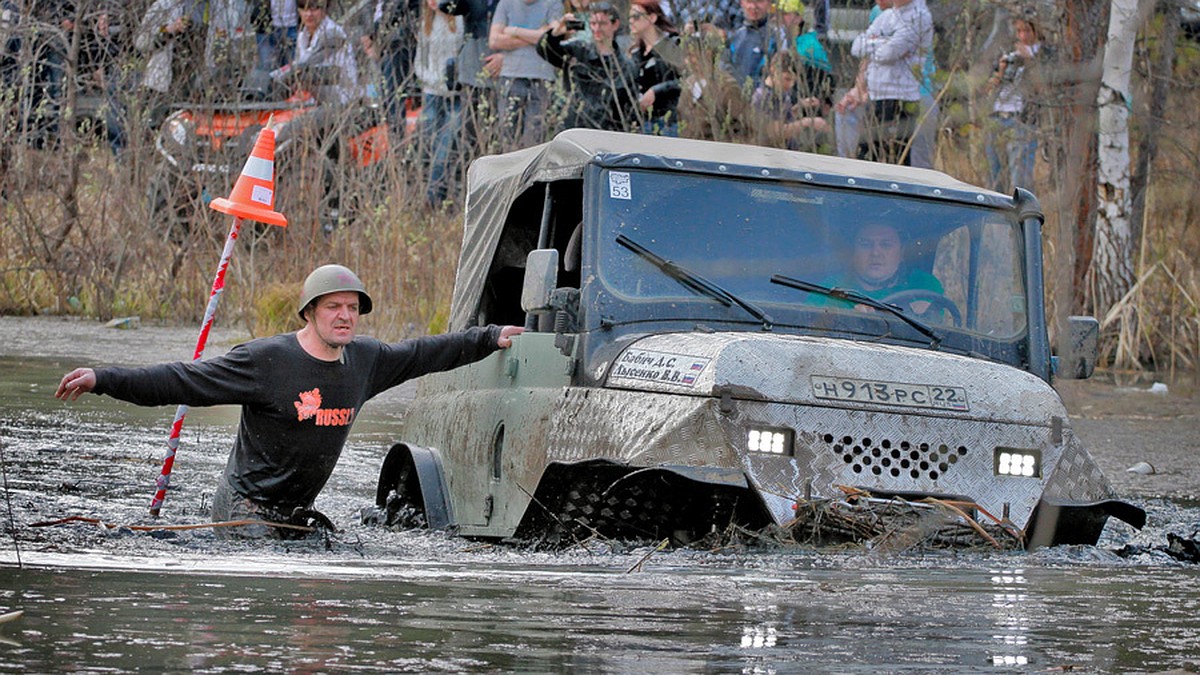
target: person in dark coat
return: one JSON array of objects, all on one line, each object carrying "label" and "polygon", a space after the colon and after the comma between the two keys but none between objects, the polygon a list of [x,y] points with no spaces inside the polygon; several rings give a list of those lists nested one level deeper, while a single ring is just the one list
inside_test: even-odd
[{"label": "person in dark coat", "polygon": [[568,23],[576,18],[570,12],[552,23],[537,44],[537,52],[549,65],[567,72],[569,89],[564,122],[565,128],[587,128],[613,130],[628,130],[634,126],[637,118],[633,106],[636,99],[632,64],[618,47],[615,38],[620,26],[620,18],[617,9],[607,2],[592,3],[588,21],[593,37],[591,42],[572,41]]},{"label": "person in dark coat", "polygon": [[680,74],[684,58],[675,27],[665,15],[659,0],[633,0],[630,7],[628,24],[633,40],[630,50],[635,76],[639,107],[642,111],[642,133],[678,137],[678,107],[681,89]]},{"label": "person in dark coat", "polygon": [[77,368],[64,375],[54,396],[71,401],[90,391],[141,405],[240,405],[242,412],[231,453],[213,499],[213,521],[254,520],[256,524],[218,529],[223,536],[287,538],[297,530],[269,524],[295,525],[293,518],[314,513],[312,504],[330,477],[361,406],[377,394],[423,374],[448,370],[471,363],[510,345],[523,328],[512,326],[475,327],[462,332],[418,338],[389,344],[370,337],[356,336],[358,318],[372,310],[372,300],[358,276],[342,265],[325,265],[314,270],[306,279],[298,306],[305,325],[300,331],[252,340],[236,347],[223,356],[207,360],[164,364],[142,368]]}]

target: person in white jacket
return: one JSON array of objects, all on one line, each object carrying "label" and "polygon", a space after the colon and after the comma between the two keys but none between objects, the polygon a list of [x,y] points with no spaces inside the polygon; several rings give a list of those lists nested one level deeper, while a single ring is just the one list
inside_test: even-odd
[{"label": "person in white jacket", "polygon": [[933,29],[932,18],[923,0],[894,0],[891,8],[884,11],[852,44],[852,55],[866,59],[866,82],[871,104],[867,111],[865,136],[859,147],[858,158],[884,162],[910,164],[906,149],[913,134],[920,108],[920,82],[915,74],[932,47]]},{"label": "person in white jacket", "polygon": [[424,0],[417,40],[417,50],[413,69],[420,83],[422,92],[422,108],[419,122],[420,136],[429,164],[427,199],[431,207],[438,207],[447,197],[451,160],[462,126],[460,91],[457,82],[456,57],[463,44],[463,19],[439,10],[437,0]]},{"label": "person in white jacket", "polygon": [[290,65],[272,73],[273,78],[286,78],[302,68],[317,66],[332,66],[339,71],[336,83],[318,85],[317,97],[323,103],[348,103],[360,96],[357,66],[351,45],[343,28],[327,15],[328,0],[298,0],[297,4],[301,25],[296,44],[295,57]]}]

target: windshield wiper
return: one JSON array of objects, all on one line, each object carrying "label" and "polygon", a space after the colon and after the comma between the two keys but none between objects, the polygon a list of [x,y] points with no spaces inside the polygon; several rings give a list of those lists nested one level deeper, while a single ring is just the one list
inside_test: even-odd
[{"label": "windshield wiper", "polygon": [[813,292],[830,297],[868,306],[891,314],[904,321],[931,340],[930,347],[937,350],[943,337],[928,325],[905,312],[897,306],[884,303],[855,290],[836,287],[827,287],[796,279],[775,273],[770,279],[771,283],[809,292]]},{"label": "windshield wiper", "polygon": [[714,283],[696,274],[677,264],[665,259],[624,235],[617,235],[616,242],[649,262],[668,276],[690,290],[713,299],[728,307],[736,304],[762,323],[764,330],[771,330],[775,321],[759,307],[737,296]]}]

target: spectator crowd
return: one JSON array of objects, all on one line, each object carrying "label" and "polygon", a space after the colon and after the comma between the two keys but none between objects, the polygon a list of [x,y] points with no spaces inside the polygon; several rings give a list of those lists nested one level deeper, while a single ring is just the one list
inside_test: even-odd
[{"label": "spectator crowd", "polygon": [[[932,168],[939,123],[933,20],[925,0],[876,0],[869,25],[849,47],[850,77],[839,78],[831,43],[829,0],[610,0],[439,0],[145,0],[135,8],[111,0],[0,0],[0,76],[3,82],[6,126],[39,147],[53,143],[69,99],[77,112],[90,100],[114,153],[130,144],[130,128],[155,129],[174,105],[243,97],[256,86],[295,88],[301,73],[323,72],[322,78],[303,80],[330,116],[349,107],[376,104],[390,125],[396,146],[417,146],[428,172],[427,200],[434,206],[451,197],[455,179],[472,156],[540,143],[562,129],[577,127],[738,141]],[[1031,183],[1038,117],[1029,93],[1045,54],[1034,22],[1019,18],[1011,23],[1012,46],[996,64],[986,87],[993,98],[985,130],[992,187],[1006,191]],[[67,95],[69,78],[78,83],[79,97]]]}]

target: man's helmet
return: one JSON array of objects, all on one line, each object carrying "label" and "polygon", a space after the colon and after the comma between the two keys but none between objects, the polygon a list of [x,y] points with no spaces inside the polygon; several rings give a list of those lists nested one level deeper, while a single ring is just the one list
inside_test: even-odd
[{"label": "man's helmet", "polygon": [[364,315],[370,313],[373,305],[372,301],[359,277],[352,271],[343,266],[335,264],[329,264],[316,268],[306,279],[303,286],[298,312],[300,318],[304,320],[304,311],[312,301],[321,296],[331,293],[345,291],[355,291],[359,293],[360,299],[359,314]]}]

